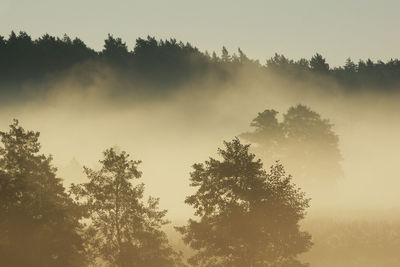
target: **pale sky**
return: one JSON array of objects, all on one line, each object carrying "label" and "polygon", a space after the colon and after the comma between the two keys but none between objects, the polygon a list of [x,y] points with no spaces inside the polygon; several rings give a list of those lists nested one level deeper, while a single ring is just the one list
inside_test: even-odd
[{"label": "pale sky", "polygon": [[224,44],[231,52],[240,47],[249,57],[259,59],[263,63],[276,52],[295,59],[303,57],[309,58],[317,52],[323,54],[331,65],[342,65],[348,56],[354,60],[370,58],[386,60],[400,57],[400,36],[398,32],[400,24],[400,1],[392,0],[369,1],[365,0],[295,0],[265,1],[204,0],[200,1],[178,0],[157,0],[137,1],[117,0],[111,1],[95,0],[0,0],[0,35],[8,36],[11,30],[18,31],[23,30],[35,38],[46,33],[61,37],[65,32],[72,37],[78,36],[90,47],[100,50],[108,33],[123,39],[132,50],[136,38],[149,35],[161,38],[173,37],[184,42],[188,41],[203,51],[220,51]]}]

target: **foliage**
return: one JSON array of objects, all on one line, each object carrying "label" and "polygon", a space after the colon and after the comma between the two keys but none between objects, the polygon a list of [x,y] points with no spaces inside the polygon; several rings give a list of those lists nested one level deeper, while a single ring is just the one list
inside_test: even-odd
[{"label": "foliage", "polygon": [[172,250],[168,243],[167,238],[161,227],[168,222],[165,220],[166,210],[158,210],[158,199],[149,197],[147,204],[142,201],[144,188],[143,184],[132,185],[131,180],[141,178],[141,173],[137,168],[141,161],[130,160],[126,151],[118,152],[113,149],[107,149],[104,153],[104,159],[100,161],[101,169],[97,171],[85,167],[84,169],[89,181],[79,185],[72,185],[72,191],[79,200],[83,200],[90,220],[88,231],[92,237],[90,248],[93,255],[102,259],[112,266],[138,266],[142,267],[175,266],[181,266],[180,255]]},{"label": "foliage", "polygon": [[239,48],[237,54],[232,54],[223,46],[220,57],[213,51],[211,56],[206,52],[201,52],[195,47],[188,43],[179,42],[175,39],[158,40],[154,37],[137,38],[134,48],[130,50],[122,39],[109,34],[104,42],[104,50],[96,51],[86,46],[84,42],[78,38],[72,39],[66,35],[60,38],[46,34],[34,40],[25,32],[11,32],[8,38],[0,36],[0,91],[10,94],[23,93],[23,85],[27,83],[46,81],[53,74],[62,73],[78,66],[86,66],[85,71],[89,71],[94,66],[108,67],[114,69],[120,78],[127,79],[133,84],[146,85],[146,87],[168,90],[176,89],[188,82],[198,82],[212,78],[218,81],[226,81],[235,78],[241,70],[247,70],[247,73],[257,74],[254,78],[270,77],[272,73],[281,75],[283,79],[314,83],[322,77],[334,82],[346,89],[357,90],[371,89],[398,90],[400,82],[400,60],[392,59],[387,62],[367,60],[360,60],[357,64],[348,59],[343,66],[332,68],[321,54],[317,53],[309,59],[302,58],[296,61],[287,58],[283,55],[276,54],[262,65],[256,60],[251,60]]},{"label": "foliage", "polygon": [[329,64],[325,62],[327,61],[318,53],[312,57],[310,61],[310,66],[312,71],[323,73],[328,73],[329,71]]},{"label": "foliage", "polygon": [[56,170],[51,164],[52,158],[39,153],[40,149],[39,132],[27,131],[20,126],[16,119],[10,126],[9,132],[0,132],[1,142],[0,157],[0,257],[2,266],[83,266],[85,261],[85,252],[83,248],[83,241],[79,234],[81,229],[79,222],[81,215],[79,207],[69,196],[65,191],[60,178],[56,178]]},{"label": "foliage", "polygon": [[240,137],[257,145],[255,151],[268,163],[280,160],[300,179],[306,181],[332,181],[336,180],[342,176],[342,172],[340,164],[341,157],[338,145],[338,136],[333,132],[331,123],[326,119],[322,119],[320,115],[304,105],[298,105],[290,108],[283,116],[283,121],[279,122],[277,116],[278,112],[272,109],[263,111],[251,122],[250,126],[254,128],[254,131],[243,133]]},{"label": "foliage", "polygon": [[300,231],[299,221],[304,218],[306,209],[309,201],[305,196],[291,181],[291,175],[286,175],[282,165],[278,163],[272,166],[269,173],[265,173],[260,160],[255,160],[255,155],[249,152],[249,145],[242,145],[237,138],[229,142],[224,142],[226,148],[217,150],[222,160],[211,158],[203,163],[193,165],[193,171],[191,175],[191,186],[198,188],[196,193],[187,197],[185,202],[196,209],[195,215],[200,219],[190,219],[186,226],[176,228],[183,236],[185,242],[198,252],[189,261],[195,266],[232,266],[239,267],[262,266],[304,266],[296,260],[296,255],[306,251],[311,247],[310,234]]}]

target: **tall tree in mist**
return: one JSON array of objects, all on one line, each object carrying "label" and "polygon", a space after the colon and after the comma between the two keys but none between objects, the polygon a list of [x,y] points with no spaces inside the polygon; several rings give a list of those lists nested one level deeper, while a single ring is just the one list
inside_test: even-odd
[{"label": "tall tree in mist", "polygon": [[255,130],[241,134],[240,137],[257,145],[254,150],[267,163],[271,163],[277,160],[282,161],[294,175],[304,182],[327,181],[334,181],[342,176],[342,172],[340,164],[341,156],[338,146],[339,139],[332,129],[332,124],[326,119],[322,119],[320,115],[304,105],[298,105],[290,108],[283,116],[283,121],[279,121],[277,117],[278,112],[272,109],[263,111],[251,122],[250,126]]},{"label": "tall tree in mist", "polygon": [[79,223],[81,213],[78,207],[65,191],[60,178],[56,178],[56,170],[51,164],[52,158],[39,153],[40,149],[39,132],[24,130],[15,119],[10,126],[9,132],[0,132],[1,141],[0,154],[0,266],[83,266],[85,261],[83,246],[83,242],[79,234],[81,227]]},{"label": "tall tree in mist", "polygon": [[122,64],[126,63],[129,58],[129,54],[127,45],[120,39],[122,38],[115,38],[111,35],[109,34],[107,39],[104,42],[104,48],[101,54],[101,55],[107,59],[112,61],[114,63],[118,63]]},{"label": "tall tree in mist", "polygon": [[311,58],[310,63],[311,70],[321,73],[328,73],[329,71],[329,65],[326,61],[321,54],[317,53]]},{"label": "tall tree in mist", "polygon": [[188,261],[195,266],[214,266],[245,267],[266,266],[286,267],[303,266],[296,258],[297,255],[308,250],[311,246],[310,235],[306,232],[300,231],[299,221],[304,218],[309,201],[301,191],[292,183],[290,175],[286,175],[283,166],[278,163],[272,166],[269,173],[264,170],[260,159],[255,160],[255,155],[249,152],[249,145],[243,145],[237,138],[230,142],[224,142],[226,148],[217,150],[222,160],[211,158],[203,163],[193,165],[194,170],[191,174],[191,186],[196,187],[198,191],[186,198],[185,202],[196,209],[195,215],[200,219],[190,219],[187,225],[176,229],[183,234],[185,242],[198,252]]},{"label": "tall tree in mist", "polygon": [[104,152],[104,159],[100,161],[101,169],[97,171],[84,167],[89,182],[72,186],[72,192],[80,199],[84,201],[91,223],[87,231],[92,237],[90,248],[94,255],[106,261],[112,266],[135,266],[139,267],[180,266],[180,255],[172,250],[165,234],[160,228],[167,223],[165,219],[166,210],[158,210],[158,199],[149,197],[147,204],[142,201],[144,188],[143,184],[133,185],[131,180],[141,178],[141,172],[137,169],[140,162],[131,160],[126,152],[118,152],[113,149],[109,149]]}]

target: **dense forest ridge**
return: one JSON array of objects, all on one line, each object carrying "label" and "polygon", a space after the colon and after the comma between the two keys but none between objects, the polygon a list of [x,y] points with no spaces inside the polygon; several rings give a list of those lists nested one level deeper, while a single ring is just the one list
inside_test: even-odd
[{"label": "dense forest ridge", "polygon": [[149,36],[145,39],[138,38],[134,48],[130,51],[125,43],[119,38],[108,35],[102,51],[95,51],[78,38],[72,40],[67,34],[60,38],[46,34],[34,41],[26,32],[11,32],[8,39],[0,35],[0,90],[4,92],[6,88],[18,86],[26,82],[40,81],[49,74],[67,70],[74,66],[90,62],[105,64],[135,80],[151,86],[167,88],[174,88],[191,79],[199,79],[212,74],[214,78],[225,80],[231,76],[234,77],[235,72],[245,67],[261,75],[278,74],[287,78],[306,81],[316,76],[328,77],[347,89],[368,88],[394,90],[400,88],[400,60],[394,59],[384,62],[379,60],[375,62],[369,59],[360,61],[356,63],[349,58],[343,66],[331,68],[324,57],[317,53],[310,60],[306,59],[295,60],[289,59],[282,55],[276,54],[263,64],[256,60],[249,59],[242,50],[238,49],[237,53],[230,54],[224,46],[220,57],[215,53],[202,52],[197,48],[188,43],[179,42],[175,39],[164,40]]}]

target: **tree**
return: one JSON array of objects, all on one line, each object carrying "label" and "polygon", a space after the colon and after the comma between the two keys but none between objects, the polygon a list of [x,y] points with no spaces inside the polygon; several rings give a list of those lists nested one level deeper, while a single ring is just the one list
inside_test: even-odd
[{"label": "tree", "polygon": [[282,161],[297,178],[303,182],[330,181],[334,181],[343,176],[340,164],[341,156],[338,146],[339,139],[332,129],[333,125],[327,119],[323,119],[320,115],[306,106],[302,105],[291,107],[283,117],[283,121],[279,122],[276,116],[278,112],[274,110],[266,110],[258,115],[249,126],[254,127],[254,131],[244,133],[239,136],[257,145],[255,150],[268,164],[278,160]]},{"label": "tree", "polygon": [[188,261],[195,266],[215,266],[244,267],[267,266],[305,266],[296,260],[296,255],[306,251],[311,247],[310,234],[300,231],[299,221],[304,218],[309,201],[305,196],[291,181],[291,175],[286,175],[282,165],[277,163],[271,167],[270,172],[266,173],[260,160],[255,160],[255,155],[249,152],[249,145],[242,145],[237,138],[229,142],[224,142],[226,149],[219,149],[218,153],[223,160],[211,158],[203,163],[193,165],[193,172],[191,172],[191,186],[198,188],[195,194],[188,196],[185,202],[196,209],[195,214],[199,219],[190,219],[186,226],[176,228],[183,236],[184,241],[198,252]]},{"label": "tree", "polygon": [[328,73],[329,71],[329,65],[330,64],[326,63],[325,57],[324,59],[319,53],[317,53],[311,58],[310,62],[310,66],[313,71],[321,73]]},{"label": "tree", "polygon": [[228,51],[224,45],[222,48],[222,53],[221,58],[222,62],[227,63],[231,62],[232,59],[231,56],[230,56]]},{"label": "tree", "polygon": [[271,58],[267,60],[266,65],[268,69],[286,76],[287,75],[289,75],[293,77],[301,77],[305,72],[309,71],[309,61],[303,58],[297,61],[292,60],[287,58],[283,55],[282,55],[275,53],[274,57]]},{"label": "tree", "polygon": [[219,60],[218,56],[217,56],[215,51],[213,51],[212,56],[212,61],[214,62],[218,62]]},{"label": "tree", "polygon": [[126,62],[127,58],[129,55],[128,49],[127,45],[123,42],[121,38],[115,38],[110,34],[108,34],[108,38],[104,41],[104,48],[102,52],[102,55],[108,59],[119,63]]},{"label": "tree", "polygon": [[243,64],[245,63],[249,63],[250,61],[249,59],[243,51],[239,48],[238,47],[238,51],[239,57],[238,55],[239,61],[239,62]]},{"label": "tree", "polygon": [[6,46],[6,41],[4,37],[0,35],[0,49],[4,49]]},{"label": "tree", "polygon": [[84,266],[85,256],[83,246],[83,241],[79,234],[81,227],[79,221],[81,214],[79,207],[65,191],[60,178],[56,178],[56,169],[51,164],[52,158],[39,153],[40,149],[39,132],[25,131],[15,119],[10,126],[10,132],[0,132],[1,142],[0,155],[0,257],[2,266]]},{"label": "tree", "polygon": [[161,226],[167,223],[165,219],[166,210],[158,210],[158,199],[149,197],[147,205],[142,201],[144,189],[143,184],[132,185],[131,180],[141,178],[141,172],[137,169],[140,162],[131,160],[126,152],[118,152],[113,149],[107,149],[104,153],[104,159],[100,161],[102,167],[98,172],[85,167],[84,170],[90,182],[72,186],[72,190],[79,200],[83,200],[87,210],[91,223],[87,231],[93,236],[91,248],[94,255],[101,258],[112,266],[138,266],[142,267],[175,266],[180,266],[180,255],[172,250],[168,243],[165,233],[161,230]]},{"label": "tree", "polygon": [[352,58],[347,58],[344,66],[344,70],[348,72],[349,73],[353,73],[357,72],[357,65],[350,59]]}]

